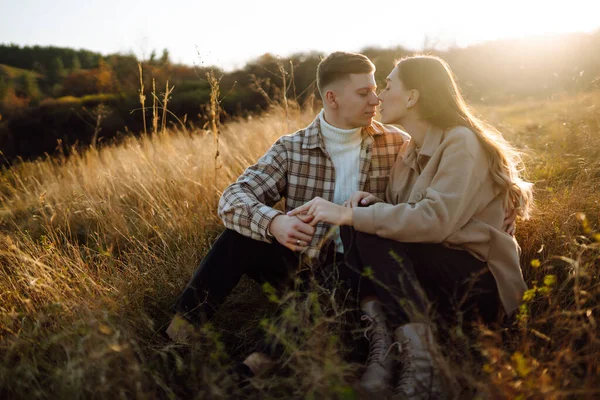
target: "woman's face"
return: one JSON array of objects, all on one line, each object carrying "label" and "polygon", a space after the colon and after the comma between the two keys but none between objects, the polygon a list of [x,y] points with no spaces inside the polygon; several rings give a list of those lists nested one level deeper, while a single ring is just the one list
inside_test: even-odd
[{"label": "woman's face", "polygon": [[380,105],[381,122],[385,124],[401,124],[402,119],[404,118],[409,110],[407,106],[410,100],[410,90],[407,90],[400,79],[397,69],[399,67],[395,67],[388,76],[386,80],[386,87],[379,95]]}]

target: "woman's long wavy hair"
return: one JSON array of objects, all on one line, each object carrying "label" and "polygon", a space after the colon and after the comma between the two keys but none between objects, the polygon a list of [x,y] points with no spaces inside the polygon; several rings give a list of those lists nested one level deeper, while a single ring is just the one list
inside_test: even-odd
[{"label": "woman's long wavy hair", "polygon": [[521,179],[520,174],[523,170],[523,165],[520,152],[510,145],[495,128],[475,116],[466,103],[457,85],[456,80],[448,64],[440,58],[433,56],[420,55],[404,58],[396,62],[397,71],[400,79],[407,90],[417,90],[419,95],[416,107],[421,118],[442,129],[447,129],[460,125],[468,127],[477,135],[490,157],[490,171],[495,182],[507,190],[506,205],[511,204],[517,211],[517,215],[528,219],[532,203],[532,184]]}]

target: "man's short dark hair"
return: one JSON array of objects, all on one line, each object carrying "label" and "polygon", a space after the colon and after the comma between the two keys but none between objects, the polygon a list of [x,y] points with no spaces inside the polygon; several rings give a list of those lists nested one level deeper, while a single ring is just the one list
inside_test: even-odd
[{"label": "man's short dark hair", "polygon": [[331,83],[345,78],[352,74],[371,73],[375,72],[375,65],[364,55],[356,53],[346,52],[335,52],[330,54],[320,62],[317,68],[317,87],[322,97],[324,94],[323,89]]}]

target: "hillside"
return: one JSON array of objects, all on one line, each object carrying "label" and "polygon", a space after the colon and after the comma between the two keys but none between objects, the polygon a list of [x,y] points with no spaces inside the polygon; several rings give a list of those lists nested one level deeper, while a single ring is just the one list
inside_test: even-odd
[{"label": "hillside", "polygon": [[[0,64],[23,68],[38,73],[13,76],[20,70],[10,69],[11,79],[0,78],[0,150],[4,155],[1,162],[9,164],[20,158],[32,160],[41,155],[69,152],[72,145],[88,146],[93,139],[98,108],[102,106],[105,117],[101,126],[102,143],[142,131],[142,106],[139,101],[140,75],[137,58],[130,54],[102,55],[85,51],[61,48],[24,47],[0,45]],[[558,94],[573,94],[600,89],[600,31],[590,34],[568,34],[496,41],[476,45],[465,48],[428,49],[424,52],[438,54],[448,61],[469,101],[483,104],[505,104],[530,98],[549,99]],[[319,99],[315,89],[315,68],[323,54],[309,51],[282,58],[268,53],[248,62],[238,70],[227,72],[208,66],[200,68],[171,63],[168,51],[164,50],[161,55],[142,62],[144,91],[147,100],[146,107],[150,107],[153,91],[161,100],[167,83],[174,88],[169,101],[169,110],[180,119],[185,117],[187,127],[203,126],[207,117],[205,106],[209,102],[210,94],[206,73],[213,70],[219,79],[223,120],[265,112],[271,104],[280,102],[284,96],[302,105]],[[414,53],[398,45],[391,48],[370,47],[362,50],[377,66],[376,79],[381,87],[395,59]],[[179,125],[177,120],[168,114],[168,124]],[[64,102],[75,105],[67,108]]]},{"label": "hillside", "polygon": [[[348,349],[339,341],[341,321],[340,304],[317,287],[309,305],[294,296],[270,303],[255,284],[245,280],[211,327],[204,329],[191,347],[175,345],[164,336],[171,305],[222,228],[215,214],[218,194],[282,134],[304,126],[315,116],[317,109],[291,110],[287,118],[280,107],[262,115],[228,122],[222,129],[219,159],[215,166],[215,143],[211,132],[171,130],[164,134],[134,138],[98,149],[89,149],[70,156],[23,163],[2,172],[0,188],[0,346],[0,397],[13,399],[82,398],[232,398],[356,398],[352,388],[361,365],[347,361]],[[593,92],[557,96],[544,100],[523,100],[500,106],[478,106],[478,111],[502,130],[508,139],[526,152],[527,178],[535,183],[536,207],[531,221],[518,221],[517,238],[522,247],[522,266],[530,290],[514,324],[502,332],[481,328],[476,342],[456,331],[446,352],[454,374],[463,387],[465,397],[500,398],[596,398],[600,393],[600,343],[598,338],[600,250],[600,109],[600,92]],[[287,351],[274,374],[255,379],[250,387],[239,390],[227,375],[226,368],[250,349],[261,326],[285,341]],[[283,320],[272,320],[268,311],[278,306],[288,310]]]},{"label": "hillside", "polygon": [[41,75],[38,74],[32,71],[6,65],[2,64],[0,64],[0,76],[4,76],[13,79],[25,74],[33,74],[36,78],[40,78]]}]

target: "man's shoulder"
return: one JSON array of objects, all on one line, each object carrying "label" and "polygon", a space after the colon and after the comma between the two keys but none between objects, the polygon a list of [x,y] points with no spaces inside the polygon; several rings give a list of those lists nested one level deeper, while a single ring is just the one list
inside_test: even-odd
[{"label": "man's shoulder", "polygon": [[291,133],[288,133],[281,136],[280,139],[287,142],[300,142],[305,139],[308,133],[309,132],[307,132],[310,127],[305,127],[297,130]]},{"label": "man's shoulder", "polygon": [[303,147],[301,146],[309,145],[313,142],[318,140],[318,128],[313,121],[311,124],[292,133],[287,134],[280,137],[277,141],[287,148],[297,148],[298,146]]},{"label": "man's shoulder", "polygon": [[307,141],[306,132],[306,128],[298,130],[294,132],[283,135],[278,138],[276,143],[288,149],[293,149],[300,148]]},{"label": "man's shoulder", "polygon": [[402,144],[406,141],[410,140],[410,135],[404,131],[395,126],[391,125],[383,124],[377,121],[373,121],[371,128],[377,133],[379,133],[375,137],[387,142],[390,142]]}]

